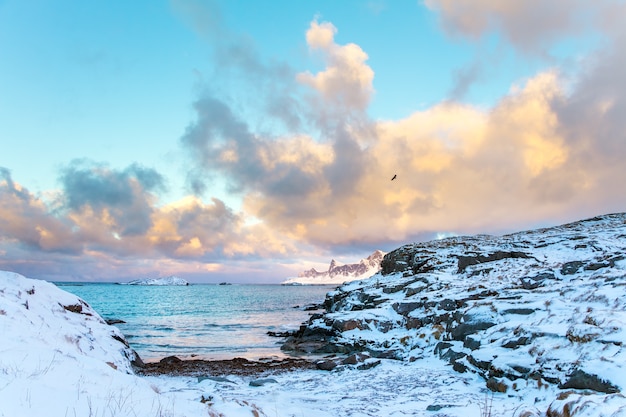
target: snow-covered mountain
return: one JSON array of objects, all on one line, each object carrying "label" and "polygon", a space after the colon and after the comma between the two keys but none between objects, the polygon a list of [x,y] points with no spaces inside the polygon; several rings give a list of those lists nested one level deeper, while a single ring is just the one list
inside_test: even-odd
[{"label": "snow-covered mountain", "polygon": [[[561,226],[495,237],[487,236],[458,237],[406,245],[387,254],[383,259],[381,272],[366,280],[348,283],[327,295],[324,313],[316,315],[283,345],[283,350],[321,354],[349,354],[357,352],[364,357],[391,358],[417,365],[440,359],[460,374],[476,375],[483,379],[483,387],[519,402],[520,407],[514,415],[543,416],[626,416],[626,397],[619,393],[626,389],[626,213],[601,216]],[[342,361],[332,358],[324,367],[330,369]],[[535,406],[523,408],[529,400]]]},{"label": "snow-covered mountain", "polygon": [[155,278],[149,278],[134,280],[127,283],[120,283],[123,285],[136,285],[159,286],[184,286],[189,285],[189,282],[179,277],[173,276],[167,276],[169,277]]},{"label": "snow-covered mountain", "polygon": [[328,270],[319,273],[315,268],[302,272],[297,277],[289,279],[283,282],[283,285],[294,285],[298,284],[305,285],[339,285],[350,281],[366,279],[380,271],[380,265],[385,253],[379,250],[375,250],[371,255],[364,259],[361,259],[358,263],[350,264],[342,264],[333,259],[330,264]]}]

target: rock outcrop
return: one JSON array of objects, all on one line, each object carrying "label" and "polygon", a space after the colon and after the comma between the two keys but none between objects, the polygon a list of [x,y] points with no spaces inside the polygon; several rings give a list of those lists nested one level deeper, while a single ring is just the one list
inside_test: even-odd
[{"label": "rock outcrop", "polygon": [[406,245],[385,255],[380,272],[369,279],[346,284],[327,295],[324,313],[315,315],[283,344],[283,350],[296,352],[350,354],[362,352],[373,358],[388,358],[410,361],[430,356],[446,361],[455,371],[476,373],[484,379],[486,387],[492,391],[513,393],[526,387],[548,385],[556,389],[593,391],[598,395],[615,395],[626,388],[626,280],[626,214],[612,214],[555,227],[495,237],[489,236],[458,237]]}]

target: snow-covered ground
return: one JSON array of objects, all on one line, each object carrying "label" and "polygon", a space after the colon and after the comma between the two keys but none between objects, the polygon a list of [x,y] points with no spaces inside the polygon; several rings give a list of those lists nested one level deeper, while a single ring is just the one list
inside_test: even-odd
[{"label": "snow-covered ground", "polygon": [[148,278],[135,280],[125,283],[119,283],[125,285],[137,285],[160,286],[184,286],[189,285],[189,282],[182,278],[174,276],[167,276],[169,277],[155,278]]},{"label": "snow-covered ground", "polygon": [[[331,342],[336,345],[351,344],[373,352],[392,353],[403,360],[369,358],[366,362],[335,367],[332,371],[310,370],[260,376],[261,384],[250,384],[257,378],[230,375],[199,377],[142,377],[135,375],[131,362],[138,360],[120,332],[102,319],[87,303],[49,283],[0,270],[0,417],[135,416],[157,417],[190,416],[270,416],[274,417],[315,416],[383,417],[388,416],[471,417],[475,416],[556,417],[626,416],[626,398],[619,392],[626,385],[624,352],[626,315],[626,215],[614,215],[546,230],[495,238],[487,237],[459,238],[405,246],[388,257],[381,273],[366,281],[350,283],[331,294],[333,301],[324,317],[312,319],[309,329],[331,327],[338,331]],[[563,386],[579,370],[594,384],[605,381],[607,392]],[[495,382],[488,389],[487,377]]]},{"label": "snow-covered ground", "polygon": [[[134,375],[131,361],[137,358],[116,328],[106,324],[102,318],[82,300],[44,281],[29,279],[10,272],[0,272],[0,417],[75,416],[286,416],[362,416],[425,415],[478,416],[486,396],[477,386],[476,376],[457,376],[438,361],[418,365],[388,360],[373,369],[361,371],[349,366],[336,371],[302,371],[268,376],[272,380],[259,387],[251,386],[252,377],[226,376],[227,381],[197,378],[141,377]],[[506,399],[494,398],[494,408],[507,409]],[[440,412],[426,411],[429,406]]]}]

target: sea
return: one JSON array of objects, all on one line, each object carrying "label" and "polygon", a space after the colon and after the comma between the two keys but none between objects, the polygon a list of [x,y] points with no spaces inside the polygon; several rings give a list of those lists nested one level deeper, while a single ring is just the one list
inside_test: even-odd
[{"label": "sea", "polygon": [[270,285],[222,285],[204,284],[184,286],[157,286],[123,285],[104,283],[70,283],[58,282],[57,286],[80,297],[90,305],[105,319],[122,321],[115,325],[124,335],[131,346],[145,362],[152,362],[173,355],[183,359],[229,359],[241,357],[253,360],[264,358],[281,358],[288,356],[279,349],[283,338],[268,335],[268,332],[280,333],[296,330],[315,312],[311,307],[322,303],[327,293],[336,286],[292,286]]}]

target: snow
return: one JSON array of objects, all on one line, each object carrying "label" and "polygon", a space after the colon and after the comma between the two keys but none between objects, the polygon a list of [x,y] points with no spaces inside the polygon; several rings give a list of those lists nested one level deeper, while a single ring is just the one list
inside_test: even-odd
[{"label": "snow", "polygon": [[174,276],[167,276],[169,277],[155,278],[150,278],[134,280],[127,283],[119,283],[125,285],[136,285],[159,286],[184,286],[189,285],[189,282],[182,278]]},{"label": "snow", "polygon": [[[26,278],[10,272],[0,272],[0,327],[3,337],[0,342],[0,417],[75,416],[169,416],[173,417],[200,416],[250,417],[255,415],[285,417],[305,415],[326,416],[399,416],[406,415],[479,417],[487,394],[479,386],[479,378],[474,375],[458,375],[440,361],[405,362],[382,360],[379,366],[364,371],[346,367],[333,372],[319,371],[302,371],[272,375],[276,382],[257,387],[251,386],[252,377],[227,376],[228,382],[186,377],[139,377],[134,374],[130,362],[134,353],[122,343],[123,337],[115,327],[107,325],[99,315],[77,297],[61,290],[50,283]],[[493,397],[493,407],[507,415],[512,414],[513,404],[505,397]],[[69,311],[63,306],[82,305],[80,313]],[[438,412],[429,411],[428,407],[440,408]]]},{"label": "snow", "polygon": [[[352,365],[336,367],[332,372],[312,370],[248,377],[227,375],[221,380],[192,377],[139,377],[130,363],[137,358],[117,328],[110,326],[83,301],[49,283],[8,272],[0,272],[0,417],[77,416],[189,417],[194,416],[268,416],[277,417],[312,416],[383,417],[387,416],[472,417],[492,415],[537,417],[547,415],[580,417],[603,416],[626,416],[626,398],[620,393],[605,394],[586,390],[563,389],[542,379],[518,378],[505,394],[487,390],[484,377],[476,372],[459,373],[433,352],[440,339],[435,326],[407,329],[400,326],[385,328],[385,323],[401,323],[409,317],[419,317],[417,309],[405,317],[398,313],[398,303],[437,301],[430,307],[432,314],[443,314],[440,300],[466,298],[464,324],[476,320],[491,320],[495,325],[474,335],[482,345],[471,352],[460,341],[449,340],[455,350],[469,353],[476,360],[489,360],[495,369],[514,372],[514,368],[542,369],[543,375],[561,379],[570,371],[567,364],[606,380],[621,388],[626,387],[626,358],[623,347],[626,342],[626,261],[614,258],[615,253],[626,255],[626,215],[598,219],[584,224],[504,237],[504,241],[488,237],[460,238],[414,245],[426,248],[439,269],[420,275],[425,278],[405,285],[401,291],[395,288],[413,278],[400,272],[349,283],[330,294],[347,294],[344,307],[324,315],[335,320],[362,320],[362,330],[353,328],[341,333],[348,342],[401,351],[405,360],[380,359],[380,364],[364,371]],[[502,248],[505,240],[511,249],[532,251],[532,259],[503,259],[484,265],[471,265],[462,273],[457,272],[458,244],[482,254]],[[533,276],[537,269],[554,271],[555,278],[544,281],[542,286],[532,290],[521,288],[519,278]],[[574,260],[589,262],[613,262],[614,267],[580,269],[574,274],[560,273],[562,266]],[[351,306],[363,301],[355,293],[384,297],[386,301],[366,310],[351,310]],[[505,343],[527,334],[540,335],[516,349],[504,349]],[[487,290],[498,292],[497,298],[470,298]],[[252,387],[252,380],[269,377],[275,381]],[[528,314],[509,313],[511,309],[533,310]],[[329,327],[328,322],[319,319],[316,325]],[[466,356],[463,363],[471,368]]]},{"label": "snow", "polygon": [[137,377],[129,362],[135,355],[122,341],[123,337],[115,327],[107,325],[98,314],[77,297],[61,290],[47,282],[30,279],[8,272],[0,272],[0,326],[3,337],[0,343],[0,417],[69,416],[282,416],[305,415],[328,416],[390,416],[423,411],[427,416],[432,414],[425,408],[443,402],[448,416],[479,416],[483,393],[473,390],[473,376],[459,378],[442,365],[437,363],[417,368],[406,363],[385,360],[379,367],[366,371],[347,368],[337,372],[313,371],[294,372],[272,376],[278,382],[253,388],[250,384],[252,378],[229,376],[230,383],[197,378]]}]

